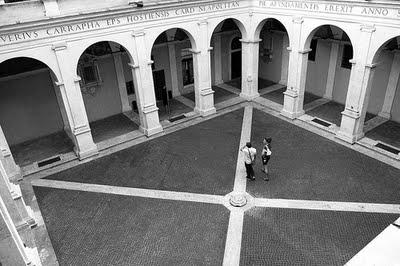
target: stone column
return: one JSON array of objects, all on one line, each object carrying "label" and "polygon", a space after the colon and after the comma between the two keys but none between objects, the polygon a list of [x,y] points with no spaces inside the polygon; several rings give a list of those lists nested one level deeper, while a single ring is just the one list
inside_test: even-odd
[{"label": "stone column", "polygon": [[129,103],[129,101],[127,93],[126,83],[124,74],[124,70],[122,60],[121,52],[117,52],[113,53],[114,64],[116,73],[118,87],[120,96],[122,109],[120,110],[124,113],[125,112],[133,111]]},{"label": "stone column", "polygon": [[289,47],[289,39],[287,34],[284,34],[283,36],[282,43],[283,41],[282,48],[282,58],[281,73],[281,77],[279,83],[279,84],[283,85],[287,85],[288,74],[289,56],[289,52],[287,48]]},{"label": "stone column", "polygon": [[382,109],[379,114],[379,116],[384,118],[389,119],[391,118],[391,111],[395,97],[396,89],[399,81],[400,73],[400,50],[395,50],[393,60],[387,86],[384,102],[382,108]]},{"label": "stone column", "polygon": [[217,33],[213,35],[214,37],[214,45],[213,49],[214,53],[214,65],[215,77],[214,75],[216,85],[221,84],[223,83],[222,72],[222,57],[221,50],[222,44],[221,40],[222,38],[221,34]]},{"label": "stone column", "polygon": [[0,153],[0,173],[4,180],[4,183],[0,183],[3,186],[2,189],[8,189],[9,194],[3,190],[3,194],[5,193],[8,195],[10,195],[14,202],[13,206],[18,212],[20,216],[18,216],[16,224],[20,223],[22,227],[23,226],[28,225],[32,227],[36,226],[36,222],[31,216],[32,211],[27,207],[22,196],[22,193],[19,185],[17,185],[11,182],[10,181],[8,174],[4,166],[4,156]]},{"label": "stone column", "polygon": [[248,100],[251,100],[255,98],[259,97],[258,88],[258,77],[259,55],[259,43],[262,39],[249,40],[245,40],[241,39],[242,45],[242,91],[240,94],[240,96]]},{"label": "stone column", "polygon": [[8,177],[11,181],[18,181],[23,179],[23,176],[20,167],[16,164],[5,136],[1,126],[0,127],[0,149],[1,153],[0,156],[0,160],[2,163],[4,167]]},{"label": "stone column", "polygon": [[331,46],[329,63],[327,80],[326,85],[325,93],[323,97],[330,100],[332,99],[333,95],[334,82],[336,73],[336,68],[338,59],[339,49],[339,42],[335,40],[332,40]]},{"label": "stone column", "polygon": [[74,151],[81,160],[92,156],[98,154],[97,147],[93,141],[83,100],[79,83],[80,79],[73,70],[74,68],[70,60],[70,56],[67,49],[67,44],[64,42],[53,45],[53,49],[56,55],[61,79],[56,84],[59,88],[71,129],[72,140],[74,144]]},{"label": "stone column", "polygon": [[[171,78],[172,93],[173,97],[180,96],[181,94],[179,90],[178,75],[177,67],[176,54],[176,49],[175,44],[174,42],[169,42],[167,43],[169,55],[169,62]],[[174,39],[170,40],[172,41]]]},{"label": "stone column", "polygon": [[141,117],[140,121],[141,121],[140,129],[146,136],[150,136],[162,132],[163,129],[159,121],[158,110],[156,103],[155,91],[151,66],[153,62],[147,57],[148,54],[145,37],[145,32],[142,30],[133,33],[132,35],[134,39],[137,58],[137,62],[135,65],[131,65],[132,69],[137,81],[135,85],[135,91],[138,104],[139,114]]},{"label": "stone column", "polygon": [[200,36],[198,46],[198,50],[191,49],[193,54],[194,72],[195,98],[195,111],[199,113],[203,116],[207,116],[216,113],[216,110],[214,106],[214,92],[211,86],[211,57],[210,53],[211,49],[207,40],[208,32],[208,22],[204,20],[198,23]]},{"label": "stone column", "polygon": [[300,43],[303,19],[300,17],[294,17],[293,20],[293,32],[298,35],[293,37],[292,43],[292,47],[288,48],[290,52],[288,72],[287,89],[284,93],[284,106],[280,114],[291,119],[294,119],[304,114],[303,105],[305,86],[307,70],[308,58],[308,54],[311,50],[302,48]]},{"label": "stone column", "polygon": [[342,113],[342,117],[340,129],[336,136],[338,138],[349,143],[353,143],[364,136],[363,127],[368,104],[368,101],[370,93],[371,83],[374,71],[373,72],[374,65],[368,64],[367,60],[369,51],[370,44],[375,27],[372,25],[363,25],[361,28],[361,33],[359,41],[359,46],[355,53],[355,60],[351,60],[353,65],[351,71],[347,95],[345,109]]}]

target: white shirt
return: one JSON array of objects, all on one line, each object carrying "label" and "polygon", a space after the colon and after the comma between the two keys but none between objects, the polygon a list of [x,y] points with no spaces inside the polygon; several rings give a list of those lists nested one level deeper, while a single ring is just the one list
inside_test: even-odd
[{"label": "white shirt", "polygon": [[[256,149],[252,147],[250,148],[246,147],[242,149],[242,151],[244,155],[244,160],[246,164],[251,164],[252,162],[253,159],[254,161],[256,154]],[[250,158],[251,156],[251,160]]]}]

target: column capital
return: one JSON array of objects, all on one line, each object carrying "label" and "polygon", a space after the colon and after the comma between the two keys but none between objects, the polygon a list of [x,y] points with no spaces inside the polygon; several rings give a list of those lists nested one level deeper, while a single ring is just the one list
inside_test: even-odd
[{"label": "column capital", "polygon": [[298,50],[299,55],[300,54],[307,54],[313,50],[309,48],[306,49],[304,49]]},{"label": "column capital", "polygon": [[262,39],[253,39],[255,40],[247,39],[239,39],[240,42],[245,43],[258,43],[262,41]]},{"label": "column capital", "polygon": [[139,68],[139,65],[130,63],[128,63],[128,65],[131,69],[135,69]]},{"label": "column capital", "polygon": [[189,52],[196,55],[196,54],[200,54],[202,52],[200,50],[196,50],[191,48],[187,50],[189,51]]},{"label": "column capital", "polygon": [[303,17],[293,17],[292,22],[298,24],[302,24],[304,21]]},{"label": "column capital", "polygon": [[67,46],[68,48],[67,42],[61,42],[57,43],[54,43],[52,46],[52,50],[56,51],[55,52],[67,49]]},{"label": "column capital", "polygon": [[376,31],[376,28],[374,24],[364,24],[360,26],[360,30],[363,32],[365,32],[372,33]]}]

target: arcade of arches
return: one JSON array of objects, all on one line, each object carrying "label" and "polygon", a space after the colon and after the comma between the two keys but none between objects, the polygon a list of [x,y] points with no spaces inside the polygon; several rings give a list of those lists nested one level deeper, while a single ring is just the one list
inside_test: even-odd
[{"label": "arcade of arches", "polygon": [[[353,21],[338,16],[323,21],[313,17],[303,17],[300,9],[287,16],[260,8],[253,12],[238,4],[244,1],[235,1],[234,12],[223,11],[219,16],[217,10],[202,17],[198,14],[184,21],[174,20],[166,25],[142,24],[137,28],[115,27],[115,32],[93,28],[93,35],[82,32],[61,32],[57,38],[52,36],[37,40],[37,45],[23,44],[25,40],[15,37],[15,43],[4,45],[0,45],[0,158],[4,174],[11,180],[18,180],[22,177],[65,162],[94,157],[101,151],[136,138],[161,134],[164,129],[193,118],[210,116],[227,107],[247,101],[252,101],[279,112],[285,118],[301,120],[327,132],[338,139],[351,144],[357,143],[385,156],[400,160],[400,27],[390,28],[385,25]],[[24,203],[19,203],[21,219],[15,218],[16,223],[35,224],[23,207]]]}]

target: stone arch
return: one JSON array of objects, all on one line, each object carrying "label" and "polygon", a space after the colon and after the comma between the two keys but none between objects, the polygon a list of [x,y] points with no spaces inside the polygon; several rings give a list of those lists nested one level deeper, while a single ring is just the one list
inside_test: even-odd
[{"label": "stone arch", "polygon": [[357,38],[351,34],[350,35],[350,30],[342,26],[344,25],[341,25],[333,23],[328,23],[324,24],[321,24],[314,27],[311,30],[304,33],[304,36],[307,36],[305,40],[304,41],[303,46],[301,43],[300,46],[304,49],[308,49],[310,46],[312,39],[317,31],[323,27],[326,26],[332,27],[332,26],[341,30],[347,35],[350,40],[351,44],[352,48],[353,46],[353,51],[355,51],[355,49],[357,42],[355,38]]},{"label": "stone arch", "polygon": [[80,59],[82,55],[85,51],[87,49],[93,45],[103,42],[109,42],[117,44],[124,48],[124,49],[127,53],[128,56],[131,63],[134,64],[134,61],[133,56],[131,52],[127,47],[129,47],[129,43],[127,42],[125,43],[115,39],[111,38],[98,38],[94,39],[89,39],[83,44],[79,43],[77,49],[72,56],[74,56],[74,59],[72,60],[73,64],[74,72],[72,73],[77,73],[78,64]]},{"label": "stone arch", "polygon": [[254,34],[252,34],[254,40],[258,39],[260,38],[260,34],[265,24],[268,20],[275,20],[281,24],[284,28],[288,36],[290,45],[292,38],[290,33],[288,29],[289,29],[289,25],[285,25],[286,23],[281,19],[277,17],[272,16],[268,16],[270,17],[265,18],[261,21],[260,21],[255,29]]},{"label": "stone arch", "polygon": [[227,17],[225,18],[220,18],[219,20],[215,21],[213,21],[213,25],[210,26],[211,29],[209,30],[208,35],[209,33],[208,39],[208,43],[211,44],[212,37],[215,31],[222,23],[228,19],[232,19],[235,23],[236,25],[239,29],[241,33],[242,39],[247,39],[248,35],[248,31],[246,28],[245,24],[238,18],[231,17]]},{"label": "stone arch", "polygon": [[148,53],[147,57],[150,61],[152,49],[153,48],[158,37],[163,33],[169,30],[175,29],[179,29],[183,31],[188,37],[190,41],[192,50],[197,50],[197,42],[195,38],[196,34],[192,33],[190,28],[186,26],[181,25],[177,25],[176,27],[171,26],[154,29],[154,30],[148,42],[150,44],[150,49],[147,49],[147,53]]},{"label": "stone arch", "polygon": [[0,60],[0,64],[2,64],[10,60],[16,59],[19,58],[27,58],[38,61],[42,63],[47,66],[51,73],[57,80],[58,81],[62,81],[61,77],[58,70],[58,66],[50,60],[44,56],[43,58],[35,54],[28,53],[30,55],[23,53],[17,55],[13,54],[8,54],[1,58]]}]

